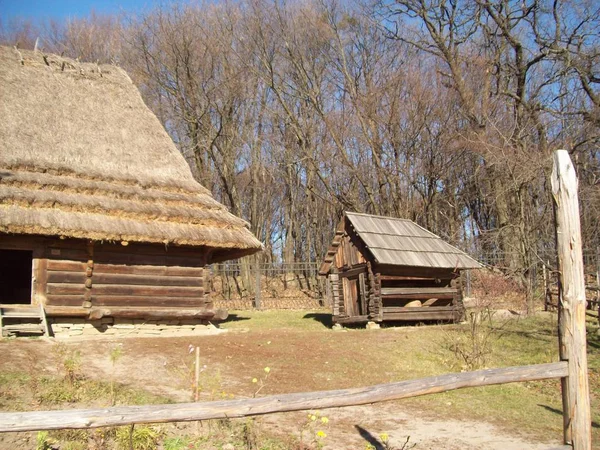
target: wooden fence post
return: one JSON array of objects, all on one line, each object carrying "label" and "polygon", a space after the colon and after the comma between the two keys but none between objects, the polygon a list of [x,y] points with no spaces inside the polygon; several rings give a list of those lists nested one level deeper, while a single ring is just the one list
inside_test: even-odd
[{"label": "wooden fence post", "polygon": [[544,311],[548,311],[549,309],[548,302],[549,304],[549,294],[548,296],[549,291],[548,276],[547,271],[547,267],[545,263],[544,262],[542,266],[543,268],[543,274],[544,296]]},{"label": "wooden fence post", "polygon": [[466,297],[469,298],[471,297],[471,273],[470,269],[465,271],[466,275],[465,292]]},{"label": "wooden fence post", "polygon": [[555,210],[557,254],[558,258],[559,290],[559,329],[560,359],[568,362],[568,376],[562,379],[564,434],[565,444],[571,444],[574,450],[591,450],[591,419],[586,348],[586,326],[585,321],[586,307],[585,288],[578,197],[578,182],[572,162],[566,150],[557,150],[554,154],[551,181]]},{"label": "wooden fence post", "polygon": [[199,388],[200,366],[200,351],[199,346],[196,346],[195,361],[195,381],[194,388],[195,386],[194,395],[194,401],[197,402],[199,401]]},{"label": "wooden fence post", "polygon": [[598,318],[598,325],[599,327],[597,333],[600,334],[600,246],[596,251],[596,289],[597,287],[596,296],[596,302]]},{"label": "wooden fence post", "polygon": [[257,256],[256,260],[255,281],[255,309],[260,310],[262,309],[261,298],[261,270],[259,260]]}]

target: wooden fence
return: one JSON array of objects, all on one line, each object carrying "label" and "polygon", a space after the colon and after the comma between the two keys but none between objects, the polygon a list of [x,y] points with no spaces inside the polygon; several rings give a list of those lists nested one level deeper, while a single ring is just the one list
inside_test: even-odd
[{"label": "wooden fence", "polygon": [[[586,315],[597,319],[600,328],[600,269],[594,274],[586,274],[585,278],[586,280],[585,290],[586,300]],[[558,311],[560,300],[560,293],[558,272],[552,271],[544,265],[544,311]]]},{"label": "wooden fence", "polygon": [[0,432],[63,429],[91,428],[131,424],[194,421],[214,419],[237,418],[283,412],[359,405],[444,392],[461,388],[558,378],[567,376],[567,363],[563,361],[553,363],[451,374],[420,379],[349,389],[286,394],[258,398],[181,404],[151,405],[97,409],[43,411],[0,414]]},{"label": "wooden fence", "polygon": [[560,378],[563,398],[564,447],[576,450],[591,450],[591,420],[587,366],[585,318],[585,289],[577,193],[577,180],[567,151],[561,150],[554,153],[554,165],[551,182],[556,211],[557,249],[560,274],[559,278],[560,300],[558,305],[560,361],[554,363],[486,370],[446,375],[352,389],[289,394],[249,399],[186,404],[119,407],[99,409],[0,413],[0,432],[6,432],[98,427],[144,423],[192,421],[223,418],[236,418],[281,412],[358,405],[444,392],[454,389],[555,378]]}]

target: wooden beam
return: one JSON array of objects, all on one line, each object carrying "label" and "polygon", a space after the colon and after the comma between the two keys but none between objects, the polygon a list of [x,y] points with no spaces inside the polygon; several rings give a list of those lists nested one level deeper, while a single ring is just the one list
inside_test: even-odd
[{"label": "wooden beam", "polygon": [[[456,320],[460,315],[460,311],[456,308],[447,311],[445,308],[425,307],[427,308],[405,308],[408,309],[412,309],[412,311],[407,311],[392,313],[383,312],[383,321],[423,321],[427,320],[436,321]],[[437,309],[443,309],[440,311]]]},{"label": "wooden beam", "polygon": [[445,312],[451,312],[458,311],[458,307],[449,305],[451,306],[442,306],[434,307],[436,306],[414,307],[383,307],[383,313],[418,313],[422,311],[425,314],[432,311]]},{"label": "wooden beam", "polygon": [[93,300],[94,306],[104,306],[117,308],[128,307],[126,308],[138,307],[138,309],[145,307],[154,307],[171,308],[175,307],[202,308],[206,307],[206,300],[205,296],[197,297],[154,297],[144,296],[94,295]]},{"label": "wooden beam", "polygon": [[196,277],[202,277],[203,272],[203,268],[181,267],[153,266],[127,265],[129,266],[110,264],[96,263],[94,270],[95,274],[129,274],[138,275],[173,276]]},{"label": "wooden beam", "polygon": [[43,305],[47,302],[46,294],[48,279],[48,260],[44,258],[34,258],[33,263],[34,281],[33,285],[34,285],[33,293],[35,302],[31,302]]},{"label": "wooden beam", "polygon": [[354,266],[353,268],[346,270],[341,270],[339,273],[340,278],[346,278],[353,277],[357,276],[362,273],[366,273],[367,269],[366,264],[362,264],[358,266]]},{"label": "wooden beam", "polygon": [[424,276],[410,276],[388,275],[381,275],[381,280],[388,281],[429,281],[440,280],[441,283],[447,284],[450,282],[451,278],[447,276],[446,278],[438,278],[431,276],[428,277]]},{"label": "wooden beam", "polygon": [[459,275],[459,271],[454,272],[454,270],[449,268],[435,268],[413,267],[377,264],[373,267],[374,272],[378,272],[388,277],[393,276],[405,277],[407,276],[414,277],[430,278],[449,279],[457,278]]},{"label": "wooden beam", "polygon": [[157,309],[143,308],[94,308],[90,311],[89,320],[96,320],[105,317],[126,318],[135,319],[139,318],[148,319],[191,319],[224,320],[228,317],[227,311],[222,309],[208,309],[204,308],[194,309],[172,308],[169,309],[165,308]]},{"label": "wooden beam", "polygon": [[574,167],[566,150],[559,150],[554,153],[553,168],[551,179],[552,191],[555,207],[556,235],[559,277],[559,343],[561,360],[568,362],[568,377],[562,380],[563,398],[564,438],[565,444],[572,444],[575,450],[591,450],[591,418],[586,345],[586,328],[585,317],[586,305],[580,221],[577,189],[578,185]]},{"label": "wooden beam", "polygon": [[283,412],[360,405],[438,393],[469,387],[475,387],[564,377],[567,373],[567,362],[556,362],[547,364],[482,370],[473,372],[457,373],[359,388],[278,395],[259,398],[193,403],[116,407],[97,409],[0,413],[0,432],[8,432],[61,429],[79,429],[103,427],[142,423],[158,423],[237,418]]},{"label": "wooden beam", "polygon": [[201,276],[193,277],[185,277],[166,275],[168,276],[150,275],[113,274],[105,274],[94,272],[94,284],[110,284],[133,285],[165,286],[202,287],[203,283],[203,280]]},{"label": "wooden beam", "polygon": [[85,272],[87,267],[87,263],[77,262],[79,261],[59,260],[48,260],[48,271],[61,271],[76,272],[85,274]]},{"label": "wooden beam", "polygon": [[[178,297],[189,297],[202,298],[204,291],[202,287],[174,286],[156,286],[134,285],[100,284],[94,284],[92,291],[92,295],[111,295],[134,296],[163,297],[161,296]],[[59,295],[64,294],[68,295],[79,294],[83,295],[85,287],[83,284],[79,285],[67,283],[48,283],[47,293]]]},{"label": "wooden beam", "polygon": [[[385,294],[382,292],[381,295],[384,302],[388,299],[399,299],[414,300],[429,299],[433,297],[438,299],[453,300],[455,295],[456,294],[449,293],[441,294],[443,293],[434,294],[422,293],[400,294]],[[386,288],[383,288],[382,291],[384,290]],[[456,293],[456,290],[453,291]]]},{"label": "wooden beam", "polygon": [[199,308],[195,309],[187,308],[154,308],[146,307],[132,308],[106,307],[88,308],[60,306],[49,306],[45,308],[47,317],[79,317],[88,318],[91,320],[97,320],[103,317],[112,317],[138,319],[195,319],[218,320],[225,320],[228,316],[227,311],[222,309],[216,309]]},{"label": "wooden beam", "polygon": [[434,296],[437,294],[448,294],[452,295],[457,292],[457,288],[447,287],[392,287],[388,288],[381,288],[381,295],[408,294],[421,294],[427,296]]},{"label": "wooden beam", "polygon": [[366,323],[370,320],[368,315],[358,315],[356,316],[334,317],[333,319],[335,323],[344,324],[359,324]]}]

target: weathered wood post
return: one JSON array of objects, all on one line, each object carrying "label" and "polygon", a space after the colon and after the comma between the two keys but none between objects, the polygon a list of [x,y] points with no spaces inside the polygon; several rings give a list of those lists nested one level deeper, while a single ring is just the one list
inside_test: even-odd
[{"label": "weathered wood post", "polygon": [[597,303],[596,304],[597,308],[598,320],[598,324],[599,328],[597,332],[599,335],[600,333],[600,246],[596,251],[596,289],[597,287],[596,295],[596,299]]},{"label": "weathered wood post", "polygon": [[256,259],[255,282],[255,303],[254,305],[255,309],[260,310],[262,309],[261,300],[261,272],[260,263],[258,257]]},{"label": "weathered wood post", "polygon": [[548,282],[547,267],[545,263],[543,263],[543,274],[544,296],[544,311],[548,311],[549,309],[548,302],[549,304],[549,287]]},{"label": "weathered wood post", "polygon": [[200,351],[199,346],[196,346],[195,353],[195,378],[194,401],[198,403],[199,397],[199,389],[200,367]]},{"label": "weathered wood post", "polygon": [[586,303],[578,197],[578,182],[573,165],[566,150],[557,150],[554,155],[551,183],[555,209],[556,233],[559,279],[559,334],[560,359],[568,362],[568,376],[562,379],[563,401],[564,438],[566,444],[571,444],[574,450],[591,450],[591,418],[587,367],[585,314]]}]

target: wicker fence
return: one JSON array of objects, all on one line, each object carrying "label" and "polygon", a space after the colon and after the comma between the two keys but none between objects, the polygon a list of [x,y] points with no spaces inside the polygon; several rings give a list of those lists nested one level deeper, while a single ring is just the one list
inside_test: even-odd
[{"label": "wicker fence", "polygon": [[[218,307],[229,309],[310,309],[324,306],[325,296],[323,280],[318,276],[319,262],[275,263],[255,263],[252,258],[211,265],[209,287],[211,296]],[[527,271],[522,271],[514,278],[521,283],[526,277],[532,290],[539,298],[540,307],[543,303],[549,275],[556,272],[556,259],[553,248],[535,255],[533,262]],[[583,253],[585,269],[589,285],[599,285],[600,271],[600,250],[587,249]],[[513,255],[489,251],[470,254],[487,267],[505,273],[511,273],[505,266],[505,262]],[[470,271],[465,271],[463,279],[465,294],[469,297],[472,291]]]},{"label": "wicker fence", "polygon": [[248,309],[252,308],[267,309],[307,309],[323,306],[323,282],[318,276],[318,263],[314,262],[286,263],[265,263],[253,264],[248,261],[233,261],[222,264],[215,264],[210,267],[210,278],[209,287],[213,300],[217,306],[229,309]]}]

